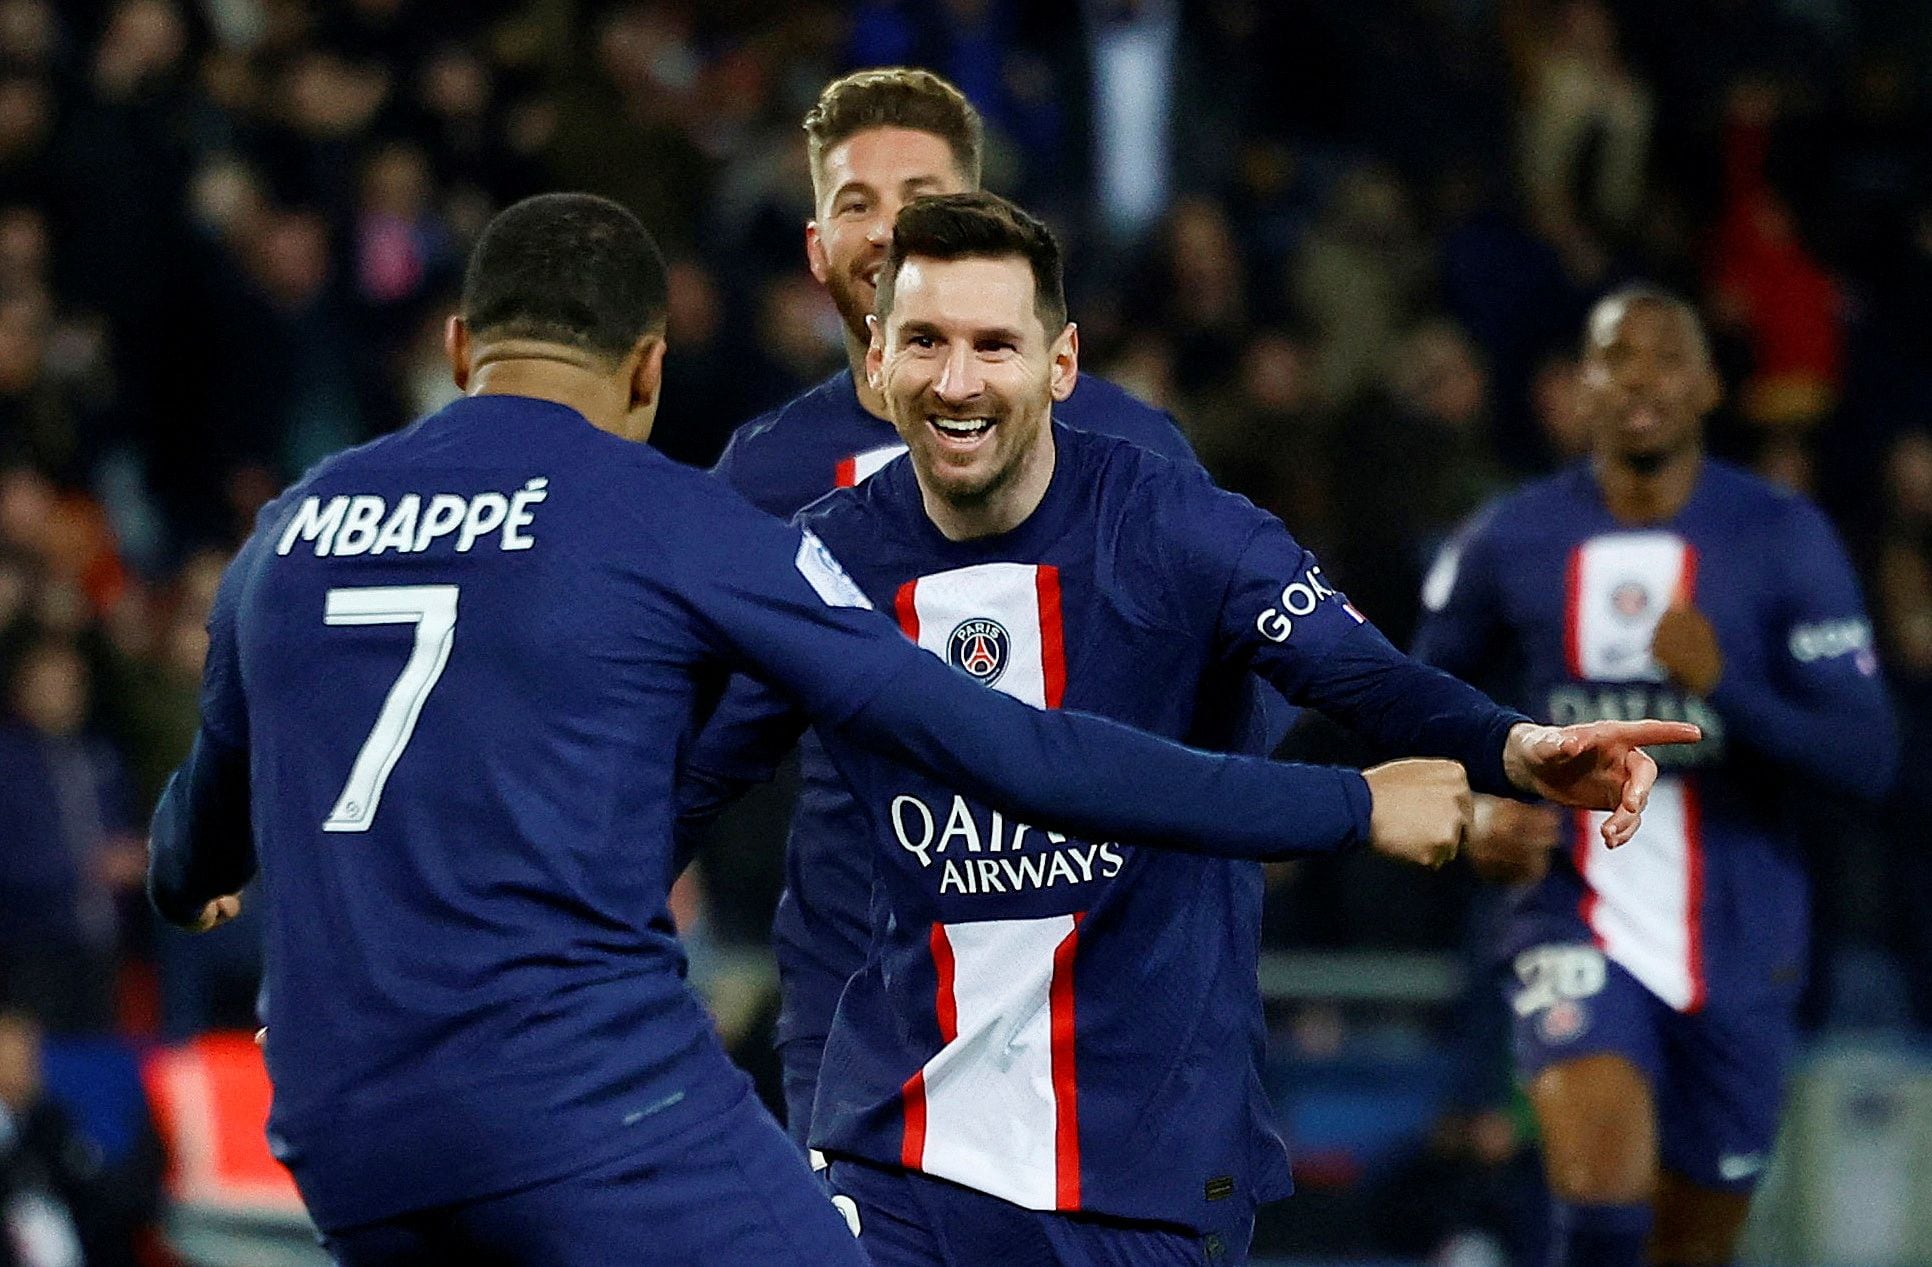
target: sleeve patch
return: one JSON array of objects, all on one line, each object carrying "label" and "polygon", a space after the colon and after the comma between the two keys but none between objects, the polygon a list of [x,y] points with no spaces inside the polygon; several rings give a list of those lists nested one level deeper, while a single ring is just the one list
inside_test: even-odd
[{"label": "sleeve patch", "polygon": [[871,610],[873,604],[845,571],[821,539],[809,530],[804,530],[795,561],[795,567],[827,606]]}]

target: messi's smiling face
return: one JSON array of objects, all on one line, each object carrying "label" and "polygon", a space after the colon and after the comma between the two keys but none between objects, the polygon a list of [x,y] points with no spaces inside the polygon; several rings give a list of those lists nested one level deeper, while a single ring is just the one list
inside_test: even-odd
[{"label": "messi's smiling face", "polygon": [[900,266],[883,329],[875,330],[867,362],[869,376],[885,397],[895,426],[908,447],[925,492],[962,506],[984,502],[1011,484],[1047,444],[1052,403],[1073,389],[1074,327],[1047,332],[1036,306],[1033,273],[1020,256],[974,257],[946,260],[912,256]]}]

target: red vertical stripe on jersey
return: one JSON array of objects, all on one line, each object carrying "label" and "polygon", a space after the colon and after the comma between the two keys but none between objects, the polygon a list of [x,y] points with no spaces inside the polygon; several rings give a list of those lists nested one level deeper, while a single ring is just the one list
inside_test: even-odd
[{"label": "red vertical stripe on jersey", "polygon": [[955,991],[955,957],[943,924],[934,922],[930,936],[930,946],[937,978],[935,1012],[942,1043],[949,1044],[958,1038],[957,1005]]},{"label": "red vertical stripe on jersey", "polygon": [[848,456],[838,462],[835,471],[835,488],[847,488],[854,487],[858,483],[856,456]]},{"label": "red vertical stripe on jersey", "polygon": [[1044,706],[1049,709],[1060,708],[1064,694],[1066,677],[1064,641],[1059,573],[1057,566],[1042,564],[1037,567],[1036,581],[1044,688]]},{"label": "red vertical stripe on jersey", "polygon": [[1056,1209],[1066,1211],[1081,1209],[1081,1176],[1075,1047],[1075,995],[1073,975],[1082,913],[1073,914],[1074,927],[1055,949],[1049,992],[1051,1036],[1051,1070],[1055,1102]]},{"label": "red vertical stripe on jersey", "polygon": [[1679,605],[1689,606],[1694,603],[1699,566],[1699,556],[1695,546],[1686,542],[1683,549],[1682,568],[1673,601]]},{"label": "red vertical stripe on jersey", "polygon": [[927,1116],[923,1070],[914,1073],[901,1088],[904,1107],[904,1129],[902,1140],[901,1165],[908,1170],[922,1167],[927,1127]]},{"label": "red vertical stripe on jersey", "polygon": [[1581,637],[1582,614],[1581,609],[1581,586],[1583,559],[1583,546],[1577,546],[1571,550],[1566,570],[1565,593],[1564,644],[1566,665],[1570,678],[1579,681],[1583,680]]},{"label": "red vertical stripe on jersey", "polygon": [[[942,1046],[956,1041],[958,1030],[955,985],[955,958],[942,923],[935,922],[932,926],[929,942],[936,974],[935,1013]],[[909,1169],[923,1168],[927,1129],[927,1118],[924,1071],[913,1073],[901,1089],[904,1106],[904,1130],[902,1138],[901,1165]],[[909,606],[907,599],[913,586],[909,583],[901,592],[902,602]]]},{"label": "red vertical stripe on jersey", "polygon": [[897,592],[895,599],[895,610],[899,625],[908,638],[917,643],[919,637],[920,625],[916,602],[916,594],[918,579],[903,583]]},{"label": "red vertical stripe on jersey", "polygon": [[[1701,802],[1695,778],[1685,778],[1682,792],[1686,858],[1686,943],[1687,967],[1691,985],[1690,999],[1683,1010],[1688,1013],[1699,1012],[1706,1001],[1707,989],[1703,959],[1701,930],[1704,883],[1704,852],[1701,831]],[[1686,572],[1690,572],[1692,565],[1687,559]]]}]

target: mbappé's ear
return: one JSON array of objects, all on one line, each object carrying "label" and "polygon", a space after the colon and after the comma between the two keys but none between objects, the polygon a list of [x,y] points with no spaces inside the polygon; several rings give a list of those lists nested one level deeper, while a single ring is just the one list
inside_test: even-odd
[{"label": "mbapp\u00e9's ear", "polygon": [[467,392],[472,367],[471,360],[472,350],[470,333],[461,316],[452,314],[447,320],[444,335],[444,350],[454,384],[460,392]]},{"label": "mbapp\u00e9's ear", "polygon": [[633,365],[630,382],[630,392],[633,409],[655,405],[662,388],[663,366],[668,343],[663,334],[653,332],[640,337],[629,359]]}]

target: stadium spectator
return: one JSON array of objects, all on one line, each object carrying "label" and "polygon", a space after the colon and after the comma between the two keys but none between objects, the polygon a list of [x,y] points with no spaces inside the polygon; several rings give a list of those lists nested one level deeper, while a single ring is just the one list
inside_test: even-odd
[{"label": "stadium spectator", "polygon": [[7,843],[0,855],[0,996],[64,1031],[103,1031],[112,1023],[121,896],[140,888],[145,852],[133,832],[124,767],[113,747],[88,729],[91,684],[85,659],[73,644],[45,637],[26,646],[9,675],[9,719],[0,726],[0,818]]},{"label": "stadium spectator", "polygon": [[45,1087],[43,1029],[27,1014],[0,1007],[0,1263],[8,1267],[133,1267],[154,1260],[153,1229],[160,1211],[161,1159],[150,1121],[128,1123],[130,1137],[119,1155],[111,1157],[71,1119]]},{"label": "stadium spectator", "polygon": [[1547,31],[1532,39],[1524,70],[1529,82],[1524,110],[1521,154],[1525,188],[1536,227],[1558,248],[1573,276],[1590,283],[1604,276],[1615,239],[1632,228],[1642,205],[1648,151],[1655,106],[1648,88],[1630,70],[1619,49],[1616,22],[1609,7],[1598,0],[1566,0],[1552,14]]},{"label": "stadium spectator", "polygon": [[1428,282],[1431,262],[1427,245],[1419,236],[1407,187],[1393,169],[1368,164],[1351,170],[1337,183],[1321,216],[1291,266],[1290,298],[1312,325],[1319,340],[1317,375],[1322,397],[1339,407],[1351,403],[1388,361],[1403,328],[1411,321]]}]

